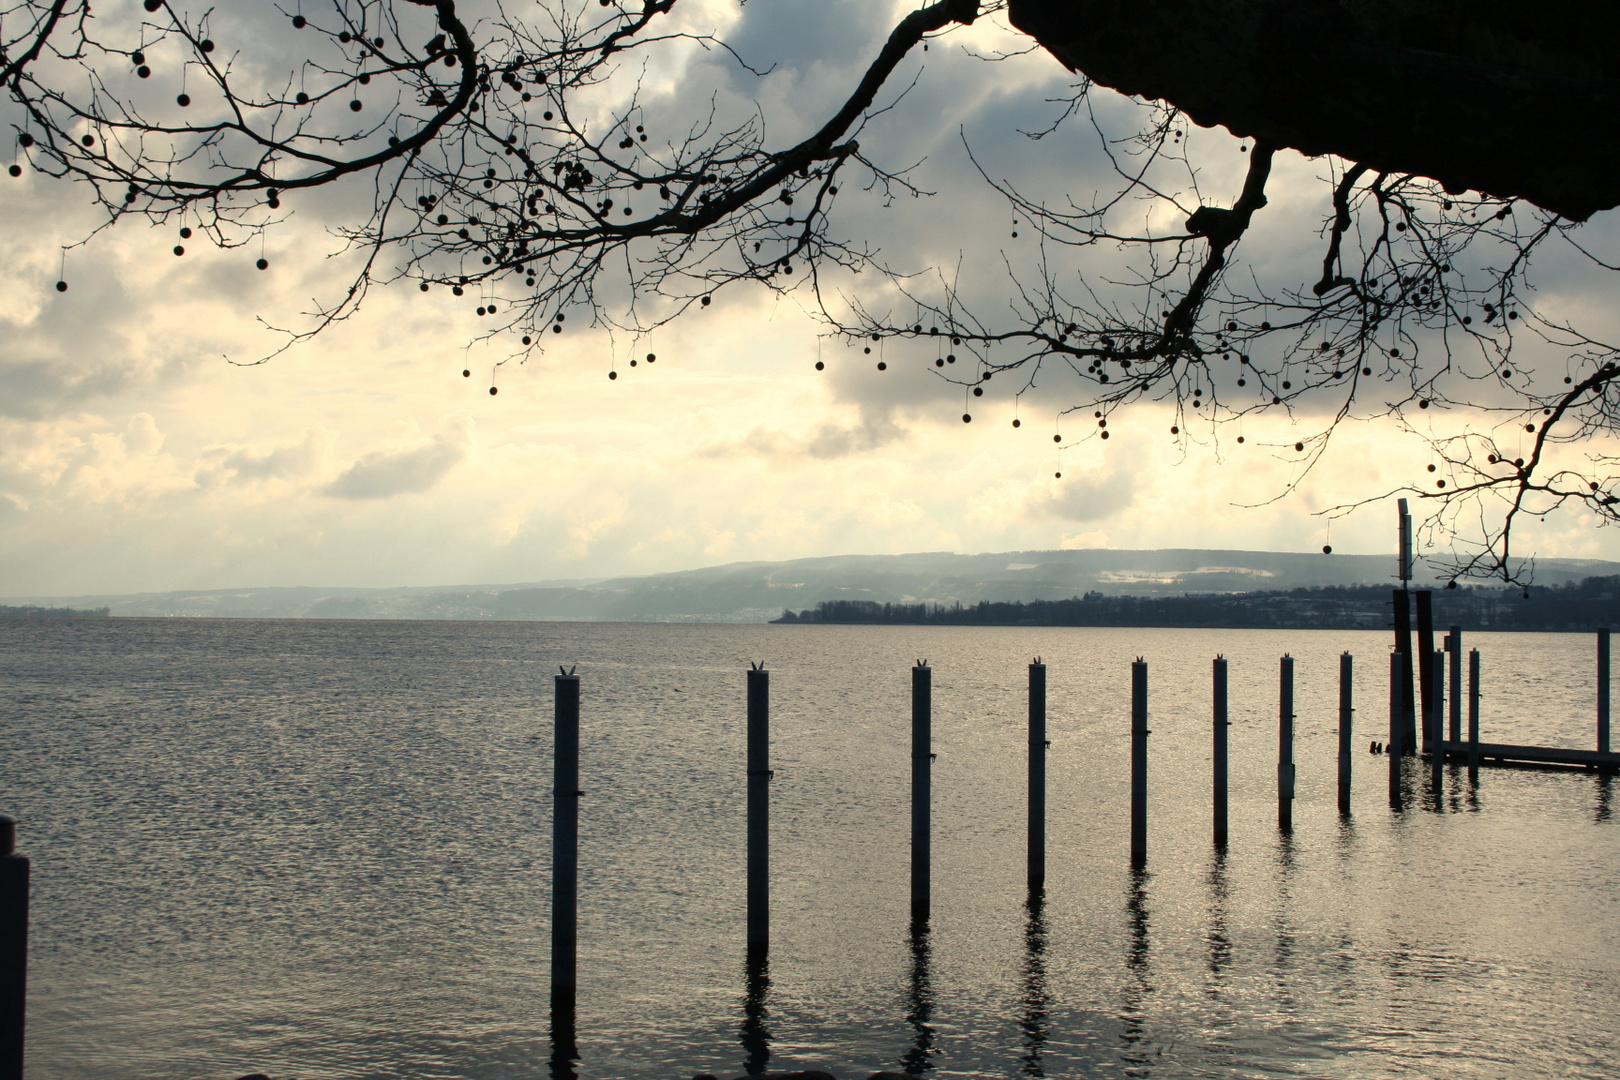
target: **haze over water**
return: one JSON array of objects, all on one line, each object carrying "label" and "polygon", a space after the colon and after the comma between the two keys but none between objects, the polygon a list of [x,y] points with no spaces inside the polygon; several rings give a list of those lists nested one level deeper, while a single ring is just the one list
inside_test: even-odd
[{"label": "haze over water", "polygon": [[[1383,760],[1364,751],[1387,731],[1387,636],[1381,632],[18,619],[0,621],[6,739],[0,750],[0,808],[19,817],[20,849],[35,860],[28,1063],[32,1078],[230,1077],[259,1069],[281,1079],[546,1076],[551,684],[557,663],[578,664],[583,683],[579,1076],[680,1077],[760,1065],[828,1068],[843,1077],[906,1064],[940,1075],[1610,1077],[1620,1044],[1620,856],[1611,779],[1583,773],[1451,769],[1438,796],[1416,768],[1406,811],[1388,809]],[[1588,635],[1474,635],[1484,666],[1484,738],[1590,747],[1593,727],[1592,642]],[[773,946],[763,1008],[745,1009],[743,670],[752,659],[773,671]],[[934,919],[924,948],[908,941],[909,666],[922,658],[934,667]],[[1025,665],[1038,653],[1049,667],[1048,885],[1037,921],[1024,887]],[[1148,873],[1133,880],[1127,861],[1129,660],[1150,662],[1151,804]],[[1209,660],[1227,655],[1232,679],[1232,840],[1224,858],[1209,843]],[[1290,838],[1275,826],[1277,657],[1296,656],[1298,799]],[[1356,655],[1355,815],[1341,822],[1334,803],[1338,653]]]}]

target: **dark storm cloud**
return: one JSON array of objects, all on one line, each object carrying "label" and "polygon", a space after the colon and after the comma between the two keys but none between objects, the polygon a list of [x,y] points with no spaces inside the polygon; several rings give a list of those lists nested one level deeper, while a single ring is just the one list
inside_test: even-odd
[{"label": "dark storm cloud", "polygon": [[321,489],[322,494],[348,500],[384,499],[401,494],[421,492],[430,489],[467,455],[464,442],[442,435],[423,445],[392,451],[375,451],[364,455],[328,485]]}]

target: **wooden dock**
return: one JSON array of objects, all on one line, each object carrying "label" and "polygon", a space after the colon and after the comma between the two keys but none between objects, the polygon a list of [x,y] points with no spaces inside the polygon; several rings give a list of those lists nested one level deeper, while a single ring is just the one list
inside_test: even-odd
[{"label": "wooden dock", "polygon": [[[1620,753],[1564,748],[1492,743],[1482,742],[1476,744],[1480,763],[1490,765],[1533,764],[1583,768],[1602,768],[1606,770],[1620,770]],[[1446,760],[1467,763],[1470,758],[1471,746],[1470,742],[1445,740],[1439,744]],[[1432,755],[1434,742],[1426,739],[1423,746],[1425,756]]]}]

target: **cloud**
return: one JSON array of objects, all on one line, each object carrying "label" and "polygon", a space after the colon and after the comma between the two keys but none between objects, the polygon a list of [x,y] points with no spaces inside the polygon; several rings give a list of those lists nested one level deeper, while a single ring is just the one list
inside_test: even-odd
[{"label": "cloud", "polygon": [[395,450],[379,450],[363,455],[333,481],[321,489],[321,493],[336,498],[352,500],[386,499],[397,495],[427,491],[465,458],[469,433],[464,425],[459,432],[438,435],[428,442]]},{"label": "cloud", "polygon": [[1028,489],[1023,502],[1024,513],[1033,517],[1084,523],[1105,521],[1130,508],[1137,499],[1137,478],[1117,469],[1088,473],[1066,473],[1062,479],[1034,484]]}]

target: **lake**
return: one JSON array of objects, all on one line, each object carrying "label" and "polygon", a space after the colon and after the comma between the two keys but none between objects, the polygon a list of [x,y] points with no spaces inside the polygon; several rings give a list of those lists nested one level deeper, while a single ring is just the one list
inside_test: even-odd
[{"label": "lake", "polygon": [[[1584,772],[1448,768],[1438,793],[1415,764],[1405,809],[1389,808],[1384,760],[1366,752],[1387,730],[1387,633],[1332,631],[92,619],[0,619],[0,808],[19,818],[19,849],[34,860],[28,1059],[31,1080],[125,1078],[512,1078],[548,1076],[551,674],[577,662],[582,679],[579,1078],[670,1078],[813,1066],[847,1077],[906,1066],[937,1076],[1365,1077],[1614,1077],[1620,1048],[1620,846],[1612,778]],[[1590,635],[1478,634],[1466,639],[1483,654],[1483,739],[1593,746],[1593,643]],[[772,671],[773,940],[768,972],[749,974],[744,957],[745,668],[757,659]],[[934,670],[934,916],[925,938],[909,936],[909,667],[925,658]],[[1024,880],[1025,667],[1036,654],[1049,665],[1048,876],[1043,903],[1031,909]],[[1150,669],[1150,840],[1145,874],[1128,864],[1129,663],[1141,655]],[[1231,668],[1231,841],[1223,855],[1210,844],[1210,659],[1220,652]],[[1277,663],[1285,651],[1296,658],[1298,796],[1291,835],[1276,829]],[[1355,812],[1341,820],[1335,802],[1338,654],[1356,656]]]}]

